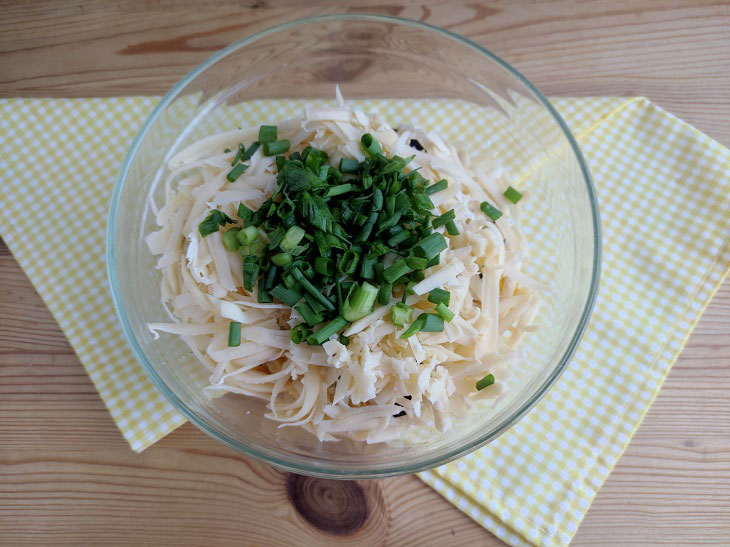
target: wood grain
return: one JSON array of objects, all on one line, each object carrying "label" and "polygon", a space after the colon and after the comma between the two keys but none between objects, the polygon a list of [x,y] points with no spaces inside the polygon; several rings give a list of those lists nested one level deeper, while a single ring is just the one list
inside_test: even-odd
[{"label": "wood grain", "polygon": [[[313,498],[308,521],[289,501],[289,476],[236,454],[187,425],[138,456],[128,449],[64,336],[4,244],[0,243],[0,545],[32,544],[319,545],[349,543],[375,545],[499,545],[498,541],[413,476],[353,484],[341,490],[317,482],[299,488]],[[730,5],[726,2],[586,2],[575,5],[568,1],[471,3],[362,0],[358,2],[310,1],[305,8],[294,0],[244,1],[204,1],[34,2],[4,0],[0,5],[0,96],[101,96],[162,93],[190,68],[216,50],[253,31],[296,17],[341,11],[367,11],[420,19],[462,33],[502,55],[550,95],[644,95],[730,146]],[[704,315],[636,437],[596,499],[576,537],[573,545],[730,544],[730,283],[725,283]],[[359,499],[366,498],[367,512],[348,514],[347,500]]]}]

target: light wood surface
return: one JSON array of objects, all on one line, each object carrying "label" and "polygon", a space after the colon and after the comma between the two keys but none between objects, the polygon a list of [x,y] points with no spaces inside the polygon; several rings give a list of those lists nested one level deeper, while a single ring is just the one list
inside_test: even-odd
[{"label": "light wood surface", "polygon": [[[129,450],[63,335],[5,245],[0,243],[0,544],[164,544],[187,545],[259,544],[263,545],[352,543],[372,545],[496,545],[500,543],[413,476],[347,485],[297,479],[239,456],[187,425],[138,456]],[[472,38],[508,60],[549,95],[643,95],[730,146],[730,5],[726,2],[518,2],[477,3],[362,0],[358,2],[311,0],[304,9],[296,0],[212,1],[33,2],[0,0],[0,96],[102,96],[161,93],[197,63],[220,48],[254,30],[300,16],[347,11],[386,13],[428,21]],[[574,541],[574,545],[730,544],[730,283],[725,283],[711,303],[634,440],[596,499]],[[300,506],[291,505],[289,492],[294,492]]]}]

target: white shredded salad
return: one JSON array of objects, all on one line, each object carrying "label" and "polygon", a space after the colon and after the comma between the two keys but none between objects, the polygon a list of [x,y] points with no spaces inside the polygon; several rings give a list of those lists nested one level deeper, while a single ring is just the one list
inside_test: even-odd
[{"label": "white shredded salad", "polygon": [[[337,106],[305,109],[303,117],[278,123],[279,139],[290,139],[292,153],[309,145],[327,152],[333,166],[343,157],[365,160],[359,138],[370,132],[388,157],[416,155],[405,170],[418,169],[431,183],[446,178],[449,188],[431,195],[437,216],[453,208],[460,236],[445,235],[449,244],[437,265],[425,270],[425,279],[414,286],[406,303],[420,311],[434,307],[426,299],[430,290],[440,287],[451,292],[450,310],[456,315],[441,332],[420,332],[404,340],[398,337],[406,328],[395,327],[387,318],[391,306],[377,306],[369,315],[350,324],[343,333],[351,341],[345,347],[335,335],[320,347],[291,342],[289,330],[303,320],[296,311],[280,303],[258,303],[255,294],[244,290],[240,255],[225,248],[220,231],[201,238],[197,226],[212,209],[219,209],[235,220],[239,202],[255,210],[277,189],[275,157],[265,157],[260,147],[250,159],[250,166],[234,184],[225,179],[239,144],[256,140],[258,126],[212,135],[191,145],[169,160],[164,205],[149,204],[160,228],[145,238],[162,274],[162,300],[172,322],[149,323],[151,332],[177,334],[211,375],[206,390],[215,396],[229,392],[266,400],[269,412],[265,416],[281,425],[303,427],[325,442],[346,438],[374,443],[401,438],[408,428],[419,425],[445,432],[457,418],[467,415],[478,400],[498,396],[504,389],[503,379],[521,356],[517,345],[527,332],[534,331],[540,285],[520,270],[528,257],[527,243],[520,229],[518,208],[502,195],[509,185],[497,160],[469,159],[435,133],[401,125],[395,130],[380,118],[346,105],[337,89]],[[227,347],[228,331],[230,321],[241,322],[241,346]],[[487,199],[504,213],[495,223],[479,209]],[[491,372],[496,376],[496,383],[478,392],[474,383]],[[424,150],[411,148],[410,139],[417,139]]]}]

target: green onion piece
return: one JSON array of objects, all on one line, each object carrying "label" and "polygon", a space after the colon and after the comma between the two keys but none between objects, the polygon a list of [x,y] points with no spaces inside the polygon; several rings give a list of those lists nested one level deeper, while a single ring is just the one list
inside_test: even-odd
[{"label": "green onion piece", "polygon": [[290,253],[279,253],[270,257],[271,262],[277,266],[286,266],[292,262],[292,257]]},{"label": "green onion piece", "polygon": [[304,289],[315,297],[320,303],[324,305],[327,310],[334,311],[334,305],[323,295],[319,291],[301,272],[298,268],[293,268],[291,274],[294,278],[302,287]]},{"label": "green onion piece", "polygon": [[480,391],[485,388],[494,384],[495,380],[494,376],[490,373],[481,379],[476,383],[476,390]]},{"label": "green onion piece", "polygon": [[260,145],[260,143],[258,142],[254,142],[242,155],[240,159],[241,162],[249,160],[258,149]]},{"label": "green onion piece", "polygon": [[401,339],[406,339],[418,332],[422,329],[425,322],[424,316],[425,314],[421,314],[400,336]]},{"label": "green onion piece", "polygon": [[425,279],[425,275],[422,269],[417,271],[413,272],[410,277],[412,281],[416,282],[417,283],[424,280]]},{"label": "green onion piece", "polygon": [[511,186],[509,186],[503,194],[511,203],[515,204],[519,202],[523,195],[523,194]]},{"label": "green onion piece", "polygon": [[354,285],[355,289],[344,302],[344,311],[343,316],[347,321],[351,322],[366,316],[372,312],[372,308],[378,294],[378,289],[367,282],[363,282],[360,286]]},{"label": "green onion piece", "polygon": [[445,226],[447,233],[452,236],[455,236],[460,235],[460,232],[454,221],[448,221]]},{"label": "green onion piece", "polygon": [[493,221],[495,221],[502,216],[502,212],[492,205],[485,201],[481,203],[480,208],[485,215]]},{"label": "green onion piece", "polygon": [[362,183],[363,189],[367,190],[371,188],[373,184],[373,180],[371,176],[369,175],[363,175],[362,179]]},{"label": "green onion piece", "polygon": [[347,173],[354,174],[358,172],[359,168],[359,163],[356,159],[346,158],[342,157],[340,161],[339,170],[343,173]]},{"label": "green onion piece", "polygon": [[430,195],[431,194],[438,192],[447,188],[448,185],[447,180],[443,179],[425,188],[425,192]]},{"label": "green onion piece", "polygon": [[436,255],[435,257],[430,260],[429,261],[427,264],[427,268],[440,264],[440,255]]},{"label": "green onion piece", "polygon": [[335,274],[334,262],[328,258],[319,257],[314,258],[314,270],[318,273],[326,276]]},{"label": "green onion piece", "polygon": [[392,265],[384,270],[383,275],[384,281],[390,284],[395,284],[395,281],[413,270],[409,267],[404,259],[400,259]]},{"label": "green onion piece", "polygon": [[268,142],[263,144],[263,152],[265,156],[274,156],[285,153],[289,150],[290,146],[290,140],[283,140]]},{"label": "green onion piece", "polygon": [[373,228],[378,219],[379,215],[377,212],[372,212],[369,216],[367,220],[362,227],[355,240],[356,242],[360,242],[365,241],[369,238]]},{"label": "green onion piece", "polygon": [[277,126],[261,125],[259,130],[258,141],[259,143],[264,144],[276,141],[277,139]]},{"label": "green onion piece", "polygon": [[259,234],[258,229],[254,226],[251,225],[237,232],[237,238],[240,244],[245,246],[250,245],[255,242],[259,238]]},{"label": "green onion piece", "polygon": [[405,259],[407,266],[413,270],[421,270],[425,269],[427,262],[428,262],[426,258],[414,257],[409,256]]},{"label": "green onion piece", "polygon": [[349,183],[339,185],[330,187],[323,196],[325,198],[333,197],[339,195],[349,192],[353,189],[353,185]]},{"label": "green onion piece", "polygon": [[318,330],[318,331],[307,337],[307,343],[311,345],[320,345],[329,339],[332,335],[336,333],[347,325],[347,321],[342,317],[338,316]]},{"label": "green onion piece", "polygon": [[284,167],[286,163],[286,159],[285,157],[281,155],[277,155],[275,159],[277,170],[279,172],[281,172]]},{"label": "green onion piece", "polygon": [[437,228],[446,224],[451,221],[455,220],[455,213],[453,209],[450,210],[438,217],[433,219],[432,223],[433,228]]},{"label": "green onion piece", "polygon": [[430,313],[424,313],[418,318],[422,317],[424,318],[424,322],[421,328],[421,332],[442,332],[444,329],[444,322],[443,318],[438,315]]},{"label": "green onion piece", "polygon": [[300,323],[291,329],[290,334],[290,340],[296,344],[299,344],[305,340],[311,333],[311,332],[307,327],[305,323]]},{"label": "green onion piece", "polygon": [[239,230],[235,228],[231,228],[224,233],[222,238],[224,244],[227,249],[234,252],[238,250],[241,245],[237,237]]},{"label": "green onion piece", "polygon": [[391,237],[387,242],[390,247],[395,247],[409,238],[411,234],[407,230],[403,230]]},{"label": "green onion piece", "polygon": [[444,321],[449,322],[454,318],[454,313],[445,305],[440,301],[436,306],[435,311]]},{"label": "green onion piece", "polygon": [[311,295],[309,293],[305,293],[304,298],[306,302],[314,313],[318,314],[323,311],[324,311],[324,307]]},{"label": "green onion piece", "polygon": [[450,301],[450,292],[444,289],[436,288],[429,292],[427,300],[437,305],[440,303],[442,303],[447,306],[449,305]]},{"label": "green onion piece", "polygon": [[228,346],[231,347],[235,347],[240,346],[241,342],[241,322],[232,321],[229,323]]},{"label": "green onion piece", "polygon": [[[233,166],[237,163],[239,162],[245,149],[243,144],[239,143],[237,152],[232,162],[231,161],[231,166]],[[225,149],[229,151],[231,150],[227,149]]]},{"label": "green onion piece", "polygon": [[314,326],[322,322],[324,318],[322,314],[314,311],[307,302],[303,302],[293,307],[302,317],[306,323],[310,326]]},{"label": "green onion piece", "polygon": [[378,262],[377,258],[369,255],[368,255],[361,259],[360,272],[360,277],[367,279],[373,279],[375,275],[374,265]]},{"label": "green onion piece", "polygon": [[413,252],[417,255],[430,260],[439,255],[439,253],[448,247],[448,244],[445,238],[441,233],[435,232],[426,237],[413,246]]},{"label": "green onion piece", "polygon": [[267,291],[273,288],[277,279],[279,272],[279,268],[275,265],[271,264],[266,274],[265,281],[265,287]]},{"label": "green onion piece", "polygon": [[405,325],[410,319],[414,309],[400,302],[394,305],[391,309],[391,322],[396,326],[401,327]]},{"label": "green onion piece", "polygon": [[293,289],[297,289],[299,285],[295,278],[291,274],[287,274],[282,276],[282,281],[283,281],[286,288]]},{"label": "green onion piece", "polygon": [[[258,280],[257,301],[260,303],[271,303],[273,300],[269,292],[266,288],[268,278],[266,279],[262,278]],[[270,272],[273,268],[269,270]]]},{"label": "green onion piece", "polygon": [[308,279],[313,279],[315,274],[314,270],[310,262],[303,262],[299,267],[300,270],[303,275]]},{"label": "green onion piece", "polygon": [[289,228],[285,234],[279,246],[282,251],[290,251],[296,247],[303,238],[305,234],[304,230],[296,225]]},{"label": "green onion piece", "polygon": [[237,215],[244,221],[244,224],[247,224],[250,219],[253,212],[252,210],[242,203],[240,203],[238,207]]},{"label": "green onion piece", "polygon": [[282,285],[278,285],[269,291],[272,296],[280,301],[289,307],[293,307],[298,302],[301,297],[299,292],[292,288],[288,288]]},{"label": "green onion piece", "polygon": [[382,149],[378,142],[376,141],[370,133],[365,133],[361,138],[361,145],[364,151],[371,157],[376,156],[382,153]]},{"label": "green onion piece", "polygon": [[392,294],[392,285],[388,283],[381,283],[378,294],[378,303],[382,305],[387,305],[390,301]]},{"label": "green onion piece", "polygon": [[329,258],[331,254],[330,250],[331,247],[327,240],[325,233],[320,230],[315,230],[314,235],[314,239],[319,251],[320,256],[324,258]]},{"label": "green onion piece", "polygon": [[226,177],[229,182],[235,182],[248,167],[249,166],[245,164],[240,163],[234,167],[231,171],[229,171]]},{"label": "green onion piece", "polygon": [[243,282],[244,288],[248,291],[253,291],[254,286],[256,279],[258,276],[260,266],[258,260],[255,256],[248,255],[243,258]]},{"label": "green onion piece", "polygon": [[222,226],[228,223],[235,223],[235,221],[219,210],[215,209],[209,213],[205,219],[199,224],[199,231],[202,237],[204,237],[218,231],[219,226]]},{"label": "green onion piece", "polygon": [[339,342],[345,346],[348,346],[350,342],[350,338],[341,334],[339,337]]},{"label": "green onion piece", "polygon": [[338,267],[339,271],[343,273],[348,275],[352,274],[356,271],[360,258],[360,253],[351,249],[345,250],[345,252],[339,262]]},{"label": "green onion piece", "polygon": [[415,286],[416,282],[412,280],[409,280],[406,284],[406,286],[403,292],[401,302],[405,304],[408,295],[412,294],[413,292],[412,288]]}]

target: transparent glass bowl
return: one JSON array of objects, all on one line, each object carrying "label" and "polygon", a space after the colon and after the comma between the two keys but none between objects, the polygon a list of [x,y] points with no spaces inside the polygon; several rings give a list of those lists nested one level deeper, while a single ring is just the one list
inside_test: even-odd
[{"label": "transparent glass bowl", "polygon": [[[495,54],[453,33],[417,22],[382,16],[344,15],[304,19],[281,25],[241,40],[211,57],[173,87],[150,115],[128,152],[112,197],[108,227],[107,254],[111,290],[121,323],[134,353],[157,387],[189,420],[211,436],[241,452],[293,472],[338,478],[377,477],[416,472],[443,464],[490,442],[524,416],[556,381],[575,349],[587,323],[597,290],[600,265],[600,231],[598,209],[588,169],[575,140],[554,108],[530,82]],[[416,112],[427,129],[434,129],[457,141],[467,135],[461,146],[473,153],[490,153],[504,158],[514,185],[529,190],[522,218],[533,255],[528,271],[548,287],[538,321],[542,328],[526,338],[523,358],[506,381],[508,390],[490,405],[444,434],[435,434],[413,446],[370,445],[352,442],[320,443],[311,435],[293,428],[277,428],[277,424],[263,417],[264,403],[246,397],[229,395],[211,400],[202,392],[208,376],[183,343],[170,334],[154,340],[145,323],[167,320],[159,296],[160,277],[143,237],[155,227],[148,206],[148,196],[162,203],[164,165],[169,157],[193,140],[211,133],[277,119],[256,119],[256,101],[332,100],[336,83],[347,100],[389,100],[381,110],[393,125],[412,122]],[[433,104],[437,115],[422,117],[425,104]],[[447,119],[456,110],[459,120]]]}]

